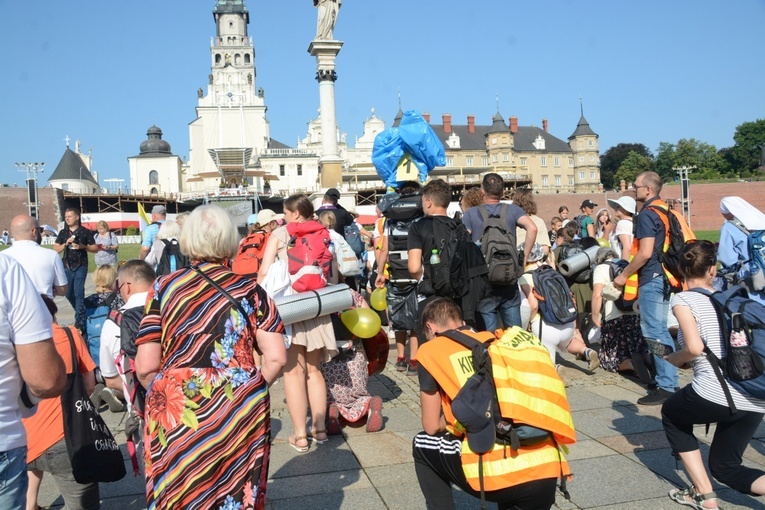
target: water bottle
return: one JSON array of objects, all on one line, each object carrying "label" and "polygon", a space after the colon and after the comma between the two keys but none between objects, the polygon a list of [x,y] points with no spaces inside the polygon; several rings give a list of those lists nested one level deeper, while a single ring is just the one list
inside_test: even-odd
[{"label": "water bottle", "polygon": [[437,249],[433,249],[430,258],[430,266],[440,264],[441,261],[440,256]]}]

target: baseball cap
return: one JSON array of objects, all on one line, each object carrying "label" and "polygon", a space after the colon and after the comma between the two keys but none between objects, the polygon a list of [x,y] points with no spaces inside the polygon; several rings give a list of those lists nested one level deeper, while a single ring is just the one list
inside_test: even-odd
[{"label": "baseball cap", "polygon": [[335,188],[330,188],[325,192],[325,196],[329,197],[335,200],[339,200],[341,196],[340,191]]},{"label": "baseball cap", "polygon": [[247,219],[247,226],[257,224],[258,216],[258,215],[254,213],[250,215],[249,215]]},{"label": "baseball cap", "polygon": [[595,203],[588,199],[583,201],[581,206],[580,209],[587,207],[588,208],[592,208],[597,207],[598,204]]},{"label": "baseball cap", "polygon": [[266,225],[272,221],[277,221],[283,218],[285,216],[282,214],[277,214],[273,211],[268,209],[262,209],[259,213],[252,215],[248,219],[248,224],[251,224],[249,219],[255,216],[255,222],[261,226]]},{"label": "baseball cap", "polygon": [[636,213],[636,202],[634,198],[627,196],[623,196],[616,199],[607,199],[608,205],[615,209],[620,208],[633,215]]},{"label": "baseball cap", "polygon": [[156,205],[152,208],[151,213],[154,214],[166,214],[166,210],[165,206],[161,205]]},{"label": "baseball cap", "polygon": [[496,429],[492,407],[494,390],[493,385],[487,378],[475,373],[466,382],[452,401],[452,411],[454,416],[465,429],[469,448],[475,453],[481,454],[492,450],[496,440]]}]

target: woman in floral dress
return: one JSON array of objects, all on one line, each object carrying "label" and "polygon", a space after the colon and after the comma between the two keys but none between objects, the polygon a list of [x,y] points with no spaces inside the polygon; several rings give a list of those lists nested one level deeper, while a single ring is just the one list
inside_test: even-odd
[{"label": "woman in floral dress", "polygon": [[[148,390],[146,398],[144,450],[148,509],[218,509],[233,510],[262,509],[264,505],[271,436],[269,386],[278,376],[287,358],[281,333],[283,326],[274,304],[255,281],[232,273],[222,264],[237,252],[238,236],[229,216],[216,205],[196,208],[189,217],[180,239],[181,250],[192,260],[192,266],[158,279],[147,299],[146,311],[137,339],[136,369],[140,381]],[[228,292],[241,305],[236,307],[204,277],[202,273]],[[252,352],[257,346],[263,354],[263,366],[257,369]]]}]

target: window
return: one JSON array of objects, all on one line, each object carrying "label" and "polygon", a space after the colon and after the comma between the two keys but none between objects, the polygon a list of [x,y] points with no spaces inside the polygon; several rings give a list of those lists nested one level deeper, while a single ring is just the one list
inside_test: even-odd
[{"label": "window", "polygon": [[588,144],[591,148],[594,144],[593,140],[589,140]]},{"label": "window", "polygon": [[549,185],[548,182],[548,176],[544,175],[543,177],[542,175],[542,185],[546,187]]},{"label": "window", "polygon": [[279,165],[279,176],[285,176],[285,165]]},{"label": "window", "polygon": [[302,176],[303,175],[302,166],[303,165],[299,164],[297,166],[297,174],[298,176]]},{"label": "window", "polygon": [[542,168],[547,166],[547,158],[544,156],[543,155],[540,159]]},{"label": "window", "polygon": [[158,173],[156,170],[152,170],[149,174],[149,184],[151,185],[155,185],[159,184]]},{"label": "window", "polygon": [[590,173],[590,178],[591,180],[595,180],[595,173],[596,172],[592,171]]},{"label": "window", "polygon": [[579,156],[579,161],[580,163],[584,163],[585,161],[585,157],[583,156]]},{"label": "window", "polygon": [[221,55],[219,54],[215,54],[215,64],[220,64],[221,60]]},{"label": "window", "polygon": [[556,167],[560,167],[560,158],[558,157],[554,157],[554,166]]},{"label": "window", "polygon": [[580,180],[585,180],[585,172],[580,172],[579,175]]},{"label": "window", "polygon": [[527,158],[522,157],[521,159],[520,157],[520,165],[525,167],[526,165],[527,167]]},{"label": "window", "polygon": [[589,159],[590,162],[594,162],[595,161],[595,157],[594,156],[590,156]]},{"label": "window", "polygon": [[509,154],[505,153],[504,155],[503,153],[503,161],[505,162],[509,162]]},{"label": "window", "polygon": [[491,141],[492,145],[496,145],[498,142],[497,143],[497,139],[496,137],[491,139],[493,140]]},{"label": "window", "polygon": [[573,175],[569,175],[568,178],[568,182],[569,186],[575,185],[574,184],[574,177]]},{"label": "window", "polygon": [[250,64],[251,60],[251,58],[249,54],[245,54],[244,56],[244,60],[245,64]]},{"label": "window", "polygon": [[151,188],[150,193],[152,196],[156,196],[158,195],[158,191],[157,188]]},{"label": "window", "polygon": [[496,163],[498,162],[498,157],[495,153],[493,156],[493,162]]},{"label": "window", "polygon": [[446,160],[446,166],[450,167],[453,166],[453,157],[447,157]]},{"label": "window", "polygon": [[466,159],[466,166],[472,167],[473,165],[473,158],[472,156],[468,156]]},{"label": "window", "polygon": [[569,158],[569,167],[573,168],[574,166],[574,160],[573,158]]},{"label": "window", "polygon": [[484,166],[488,166],[489,164],[489,158],[488,156],[484,156],[483,158],[482,156],[482,165]]},{"label": "window", "polygon": [[555,186],[561,186],[561,177],[560,175],[556,175],[555,178]]},{"label": "window", "polygon": [[69,191],[69,184],[67,183],[63,183],[62,186],[62,190],[65,191]]}]

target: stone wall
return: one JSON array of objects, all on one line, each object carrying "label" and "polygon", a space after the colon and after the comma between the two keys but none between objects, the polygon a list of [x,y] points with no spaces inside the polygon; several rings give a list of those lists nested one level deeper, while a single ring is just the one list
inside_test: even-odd
[{"label": "stone wall", "polygon": [[[739,196],[765,212],[765,182],[738,182],[732,183],[698,184],[693,182],[690,187],[690,197],[691,227],[695,230],[718,230],[724,220],[720,214],[719,207],[720,200],[726,196]],[[549,225],[549,220],[558,214],[558,208],[563,205],[569,208],[569,219],[580,213],[579,208],[584,200],[589,199],[598,204],[596,210],[607,206],[606,198],[616,199],[623,194],[609,192],[607,193],[546,194],[534,195],[538,208],[538,215]],[[665,200],[674,199],[679,200],[681,195],[681,186],[672,184],[664,187],[661,195]]]}]

